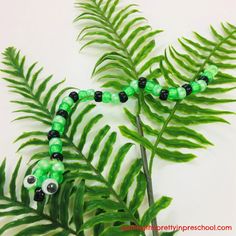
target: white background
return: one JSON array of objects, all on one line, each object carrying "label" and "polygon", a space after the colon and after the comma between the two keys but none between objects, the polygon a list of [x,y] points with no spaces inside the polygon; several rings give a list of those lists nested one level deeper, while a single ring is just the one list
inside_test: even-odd
[{"label": "white background", "polygon": [[[186,232],[177,234],[191,236],[199,235],[206,236],[214,235],[227,236],[236,236],[236,175],[236,147],[235,143],[236,137],[236,116],[229,117],[231,125],[224,125],[220,124],[205,126],[203,132],[208,134],[215,146],[208,149],[199,151],[199,158],[188,164],[171,164],[160,161],[155,161],[156,174],[154,170],[154,189],[156,199],[161,195],[172,196],[174,200],[169,208],[159,215],[158,220],[159,225],[177,224],[182,225],[234,225],[234,230],[230,232]],[[54,74],[54,80],[58,81],[66,77],[68,85],[73,85],[81,88],[100,87],[97,83],[90,79],[90,75],[97,58],[96,52],[90,50],[79,53],[79,43],[75,40],[80,28],[72,23],[76,13],[74,6],[74,1],[50,0],[33,1],[29,0],[0,0],[0,49],[1,53],[7,46],[15,46],[25,54],[30,62],[38,61],[45,69],[45,74]],[[139,4],[144,16],[148,19],[153,28],[166,30],[163,34],[157,38],[157,42],[159,53],[168,45],[177,45],[177,37],[190,36],[193,30],[208,36],[210,23],[219,28],[219,22],[228,21],[236,25],[236,0],[182,0],[176,1],[164,0],[133,0]],[[27,123],[10,123],[14,116],[11,112],[14,107],[8,101],[14,97],[7,92],[6,84],[0,80],[0,159],[7,157],[8,173],[20,155],[14,153],[17,147],[12,141],[23,131],[28,130]],[[224,107],[236,111],[236,105],[232,104]]]}]

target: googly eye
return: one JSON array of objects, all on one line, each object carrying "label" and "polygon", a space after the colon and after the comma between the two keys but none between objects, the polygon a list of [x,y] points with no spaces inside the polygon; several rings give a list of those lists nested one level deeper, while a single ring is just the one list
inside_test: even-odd
[{"label": "googly eye", "polygon": [[37,179],[34,175],[29,175],[25,177],[24,182],[24,187],[28,189],[34,187],[36,185]]},{"label": "googly eye", "polygon": [[48,179],[44,181],[42,185],[42,189],[45,194],[51,195],[57,192],[58,188],[58,184],[56,180],[52,179]]}]

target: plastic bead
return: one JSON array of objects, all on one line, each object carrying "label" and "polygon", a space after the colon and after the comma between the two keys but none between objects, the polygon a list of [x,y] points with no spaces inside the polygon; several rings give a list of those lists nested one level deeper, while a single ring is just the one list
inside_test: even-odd
[{"label": "plastic bead", "polygon": [[133,80],[130,84],[130,86],[134,89],[135,93],[139,93],[139,91],[138,80]]},{"label": "plastic bead", "polygon": [[80,90],[78,94],[79,94],[79,97],[80,101],[86,101],[86,99],[88,95],[87,96],[87,91],[83,90]]},{"label": "plastic bead", "polygon": [[128,97],[126,93],[124,92],[120,92],[119,95],[120,101],[121,103],[125,103],[128,99]]},{"label": "plastic bead", "polygon": [[205,72],[200,75],[205,76],[209,79],[210,83],[212,81],[214,77],[212,73],[209,71],[203,71]]},{"label": "plastic bead", "polygon": [[58,131],[60,135],[61,137],[64,131],[64,126],[59,123],[53,123],[52,125],[52,129]]},{"label": "plastic bead", "polygon": [[50,130],[48,133],[47,138],[48,136],[48,140],[52,139],[53,138],[59,138],[60,136],[59,132],[55,130]]},{"label": "plastic bead", "polygon": [[37,179],[44,175],[45,173],[43,170],[38,168],[39,169],[36,169],[33,173],[33,174]]},{"label": "plastic bead", "polygon": [[164,89],[162,89],[160,93],[160,99],[163,100],[167,100],[168,96],[168,92],[169,94],[168,90]]},{"label": "plastic bead", "polygon": [[120,99],[118,94],[112,94],[111,99],[111,100],[113,104],[117,104],[120,103]]},{"label": "plastic bead", "polygon": [[147,81],[147,79],[143,77],[141,77],[140,79],[139,77],[138,84],[139,88],[140,88],[144,89],[146,85]]},{"label": "plastic bead", "polygon": [[200,92],[201,88],[199,84],[197,83],[199,82],[194,81],[192,82],[190,82],[190,84],[192,88],[192,93],[195,94],[199,92]]},{"label": "plastic bead", "polygon": [[215,65],[212,65],[208,66],[204,72],[207,71],[208,71],[214,76],[212,77],[216,76],[217,72],[218,74],[218,69]]},{"label": "plastic bead", "polygon": [[178,95],[178,99],[182,99],[181,100],[185,98],[187,94],[186,95],[186,90],[184,88],[180,87],[178,87],[177,90]]},{"label": "plastic bead", "polygon": [[56,180],[59,184],[62,183],[63,179],[63,175],[57,172],[52,172],[51,176],[49,177]]},{"label": "plastic bead", "polygon": [[52,153],[51,155],[51,159],[54,160],[63,161],[63,155],[60,153]]},{"label": "plastic bead", "polygon": [[74,91],[70,93],[69,96],[69,97],[73,99],[74,102],[77,102],[79,98],[78,93]]},{"label": "plastic bead", "polygon": [[111,102],[111,93],[109,92],[104,92],[102,98],[103,103],[107,103]]},{"label": "plastic bead", "polygon": [[68,118],[68,112],[64,110],[61,110],[61,109],[57,111],[56,115],[61,116],[66,119]]},{"label": "plastic bead", "polygon": [[153,95],[155,96],[159,96],[162,89],[162,88],[163,87],[158,84],[156,84],[153,89],[152,92]]},{"label": "plastic bead", "polygon": [[207,84],[204,80],[200,80],[197,82],[200,86],[201,90],[200,89],[201,92],[205,90],[207,88]]},{"label": "plastic bead", "polygon": [[103,93],[100,91],[96,91],[94,95],[94,100],[97,102],[101,102],[102,100]]},{"label": "plastic bead", "polygon": [[88,90],[87,91],[87,96],[86,100],[89,101],[94,99],[94,95],[95,91],[94,89],[90,89]]},{"label": "plastic bead", "polygon": [[130,85],[129,87],[125,88],[124,91],[127,95],[128,97],[129,95],[129,97],[134,95],[135,91]]},{"label": "plastic bead", "polygon": [[38,168],[44,171],[44,172],[48,172],[50,170],[51,166],[50,160],[46,159],[42,159],[44,160],[40,160],[37,164]]},{"label": "plastic bead", "polygon": [[67,96],[69,97],[65,97],[62,101],[62,102],[67,103],[71,108],[73,106],[74,102],[74,101],[71,97]]},{"label": "plastic bead", "polygon": [[209,80],[207,76],[202,76],[204,75],[200,76],[201,77],[197,80],[204,80],[207,84],[208,86]]},{"label": "plastic bead", "polygon": [[174,100],[178,99],[178,92],[176,88],[169,88],[168,91],[168,99],[173,100]]},{"label": "plastic bead", "polygon": [[41,187],[43,183],[47,178],[47,175],[43,175],[39,177],[36,184],[36,187]]},{"label": "plastic bead", "polygon": [[62,102],[59,107],[60,110],[64,110],[68,112],[69,114],[71,110],[71,107],[66,103]]},{"label": "plastic bead", "polygon": [[38,202],[42,202],[44,200],[45,194],[42,190],[41,188],[37,188],[35,189],[34,200]]},{"label": "plastic bead", "polygon": [[192,88],[190,84],[186,84],[182,86],[186,91],[186,95],[190,95],[192,92]]},{"label": "plastic bead", "polygon": [[52,155],[52,153],[57,153],[55,152],[62,153],[62,146],[58,145],[51,145],[49,149],[49,154]]},{"label": "plastic bead", "polygon": [[59,123],[64,126],[66,123],[66,119],[63,117],[59,115],[58,115],[54,117],[53,122],[58,123]]},{"label": "plastic bead", "polygon": [[58,162],[53,163],[52,167],[52,171],[55,172],[62,173],[60,174],[64,173],[64,164],[62,162],[56,161]]},{"label": "plastic bead", "polygon": [[147,81],[145,88],[145,90],[147,93],[151,93],[155,85],[156,84],[152,81]]},{"label": "plastic bead", "polygon": [[52,138],[49,142],[49,146],[56,145],[62,146],[62,142],[60,138]]}]

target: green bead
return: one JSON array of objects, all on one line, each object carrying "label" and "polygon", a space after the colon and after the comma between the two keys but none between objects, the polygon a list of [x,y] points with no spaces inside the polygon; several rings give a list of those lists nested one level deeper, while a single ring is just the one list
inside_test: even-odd
[{"label": "green bead", "polygon": [[169,91],[168,95],[168,99],[173,100],[179,99],[178,98],[178,92],[176,88],[169,88],[168,91]]},{"label": "green bead", "polygon": [[162,91],[162,86],[161,86],[158,84],[156,84],[153,89],[152,92],[153,95],[155,96],[159,96],[160,94],[161,89]]},{"label": "green bead", "polygon": [[216,76],[217,72],[218,74],[218,67],[215,66],[215,65],[211,65],[207,67],[205,71],[211,72],[210,73],[214,76],[212,77]]},{"label": "green bead", "polygon": [[33,174],[37,179],[45,174],[45,170],[44,172],[41,168],[37,168],[33,173]]},{"label": "green bead", "polygon": [[51,167],[59,161],[55,159],[54,159],[50,161]]},{"label": "green bead", "polygon": [[147,81],[145,88],[145,90],[147,93],[151,93],[154,88],[156,84],[157,83],[155,83],[152,81]]},{"label": "green bead", "polygon": [[63,175],[57,172],[52,172],[50,176],[50,178],[55,179],[59,184],[62,183],[63,179]]},{"label": "green bead", "polygon": [[78,94],[79,94],[79,97],[80,101],[85,102],[83,101],[87,101],[87,99],[88,95],[86,90],[80,90]]},{"label": "green bead", "polygon": [[192,94],[195,94],[201,91],[201,88],[199,84],[197,83],[199,82],[194,81],[192,82],[190,82],[190,84],[192,88]]},{"label": "green bead", "polygon": [[62,102],[59,107],[59,109],[61,109],[67,111],[69,114],[71,110],[71,106],[68,105],[68,103]]},{"label": "green bead", "polygon": [[138,84],[138,80],[134,80],[130,83],[130,87],[132,87],[134,89],[135,93],[139,93],[140,90]]},{"label": "green bead", "polygon": [[41,187],[43,183],[47,178],[47,175],[42,175],[44,176],[40,176],[37,180],[36,187]]},{"label": "green bead", "polygon": [[211,83],[211,81],[212,81],[214,77],[213,74],[209,71],[204,71],[204,73],[202,73],[202,75],[207,77]]},{"label": "green bead", "polygon": [[64,173],[65,170],[64,165],[61,161],[57,161],[57,162],[53,164],[51,169],[53,173],[54,172],[61,173],[61,174]]},{"label": "green bead", "polygon": [[90,101],[94,99],[94,95],[95,91],[94,89],[91,89],[87,90],[87,101]]},{"label": "green bead", "polygon": [[64,126],[66,123],[66,119],[63,117],[58,115],[54,117],[53,122],[59,123]]},{"label": "green bead", "polygon": [[65,103],[67,103],[71,108],[73,106],[74,102],[72,98],[67,96],[68,97],[66,97],[61,101]]},{"label": "green bead", "polygon": [[52,138],[49,142],[49,146],[55,145],[59,145],[62,146],[62,142],[60,138]]},{"label": "green bead", "polygon": [[46,159],[42,159],[44,160],[40,160],[37,164],[38,168],[44,171],[44,172],[48,172],[50,170],[51,166],[50,160]]},{"label": "green bead", "polygon": [[200,80],[196,82],[200,85],[200,87],[201,91],[200,89],[201,92],[205,90],[207,88],[207,84],[204,80]]},{"label": "green bead", "polygon": [[181,100],[185,98],[186,96],[186,90],[182,87],[178,87],[177,90],[178,95],[178,99],[182,99]]},{"label": "green bead", "polygon": [[64,130],[64,126],[61,124],[56,122],[52,124],[52,130],[55,130],[59,132],[61,136],[62,135],[63,135]]},{"label": "green bead", "polygon": [[102,99],[103,102],[106,103],[107,103],[111,102],[111,93],[109,92],[103,92]]},{"label": "green bead", "polygon": [[128,95],[126,96],[130,96],[129,97],[134,95],[135,91],[133,87],[130,86],[126,88],[125,87],[124,92]]},{"label": "green bead", "polygon": [[115,104],[119,104],[120,103],[120,99],[118,94],[112,94],[111,99],[112,103]]},{"label": "green bead", "polygon": [[62,153],[62,146],[58,145],[51,145],[49,148],[49,154],[51,155],[53,153],[57,152],[58,153]]}]

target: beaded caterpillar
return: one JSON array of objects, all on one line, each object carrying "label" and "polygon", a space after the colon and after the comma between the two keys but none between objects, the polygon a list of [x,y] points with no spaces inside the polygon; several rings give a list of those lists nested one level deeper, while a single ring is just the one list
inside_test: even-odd
[{"label": "beaded caterpillar", "polygon": [[172,87],[167,89],[163,88],[157,83],[142,77],[137,80],[131,82],[129,86],[125,88],[122,92],[111,94],[113,93],[107,92],[95,91],[91,89],[87,90],[80,90],[78,93],[74,91],[69,94],[69,96],[65,97],[60,105],[55,117],[53,120],[51,129],[48,133],[49,147],[49,153],[51,157],[51,160],[43,159],[38,162],[32,174],[25,177],[24,181],[24,185],[26,188],[34,190],[34,200],[39,202],[44,200],[45,194],[50,195],[56,193],[59,187],[59,185],[63,180],[63,174],[65,170],[63,163],[62,146],[62,142],[60,138],[63,134],[67,119],[72,107],[78,100],[82,101],[88,101],[95,100],[96,102],[111,103],[115,104],[128,102],[129,97],[139,93],[140,89],[142,89],[147,93],[157,96],[162,100],[166,100],[175,101],[184,99],[188,95],[202,92],[206,89],[208,84],[212,81],[218,72],[218,67],[211,65],[201,73],[199,78],[196,80],[177,88]]}]

